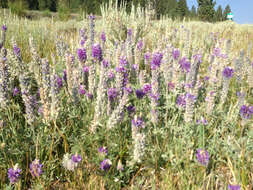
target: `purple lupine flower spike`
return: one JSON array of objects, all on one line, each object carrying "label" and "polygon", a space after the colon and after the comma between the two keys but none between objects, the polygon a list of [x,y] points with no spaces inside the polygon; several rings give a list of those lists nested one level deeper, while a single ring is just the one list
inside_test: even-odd
[{"label": "purple lupine flower spike", "polygon": [[201,63],[202,61],[202,55],[200,54],[197,54],[193,55],[193,57],[194,61],[199,62]]},{"label": "purple lupine flower spike", "polygon": [[221,54],[221,49],[217,47],[218,48],[214,48],[213,51],[213,55],[216,55],[214,56],[219,57]]},{"label": "purple lupine flower spike", "polygon": [[252,117],[253,113],[253,106],[242,105],[240,109],[240,114],[243,119],[250,119]]},{"label": "purple lupine flower spike", "polygon": [[78,153],[74,154],[72,156],[72,161],[76,163],[77,163],[81,162],[82,158]]},{"label": "purple lupine flower spike", "polygon": [[108,77],[109,79],[113,79],[115,76],[115,75],[113,71],[109,71],[108,73]]},{"label": "purple lupine flower spike", "polygon": [[79,94],[82,95],[86,94],[85,86],[84,85],[80,85],[79,90]]},{"label": "purple lupine flower spike", "polygon": [[181,107],[185,107],[186,105],[186,97],[182,95],[181,95],[177,97],[176,104]]},{"label": "purple lupine flower spike", "polygon": [[141,40],[140,41],[139,40],[137,44],[137,48],[140,52],[143,48],[143,41]]},{"label": "purple lupine flower spike", "polygon": [[103,160],[100,164],[100,166],[101,170],[106,171],[108,171],[110,168],[112,164],[112,162],[108,159]]},{"label": "purple lupine flower spike", "polygon": [[13,90],[13,96],[17,96],[18,95],[20,91],[19,91],[18,87],[15,87]]},{"label": "purple lupine flower spike", "polygon": [[132,121],[132,126],[139,128],[141,127],[144,128],[144,124],[143,120],[139,117],[135,117]]},{"label": "purple lupine flower spike", "polygon": [[127,85],[129,86],[125,86],[124,88],[128,94],[134,93],[133,92],[133,91],[131,87],[132,86]]},{"label": "purple lupine flower spike", "polygon": [[81,49],[77,49],[77,55],[80,62],[85,63],[87,59],[86,50],[85,48]]},{"label": "purple lupine flower spike", "polygon": [[179,61],[180,67],[182,71],[187,73],[190,72],[191,63],[188,61],[186,57],[184,57]]},{"label": "purple lupine flower spike", "polygon": [[98,149],[99,153],[106,155],[108,154],[108,149],[107,148],[103,146],[104,147],[101,147]]},{"label": "purple lupine flower spike", "polygon": [[174,60],[177,60],[178,59],[180,55],[180,51],[177,49],[173,49],[172,54]]},{"label": "purple lupine flower spike", "polygon": [[226,67],[223,71],[222,73],[225,78],[229,78],[228,79],[233,77],[234,71],[232,68],[228,67]]},{"label": "purple lupine flower spike", "polygon": [[109,66],[109,62],[108,61],[104,59],[102,62],[104,68],[108,68]]},{"label": "purple lupine flower spike", "polygon": [[89,71],[89,67],[88,66],[84,66],[83,68],[83,72],[86,73],[90,72]]},{"label": "purple lupine flower spike", "polygon": [[40,177],[40,176],[42,173],[42,168],[43,166],[40,162],[40,160],[36,159],[30,164],[30,171],[33,177]]},{"label": "purple lupine flower spike", "polygon": [[8,171],[8,177],[11,183],[13,184],[17,182],[18,182],[19,178],[21,174],[21,169],[18,168],[18,164],[16,164],[13,168],[9,168]]},{"label": "purple lupine flower spike", "polygon": [[151,98],[157,102],[159,100],[160,94],[158,93],[159,94],[155,94],[151,93],[150,96]]},{"label": "purple lupine flower spike", "polygon": [[150,60],[151,56],[152,55],[148,52],[144,54],[144,57],[145,61],[149,62],[148,61]]},{"label": "purple lupine flower spike", "polygon": [[131,105],[129,105],[128,107],[127,105],[127,110],[129,114],[134,113],[135,113],[136,109],[135,106]]},{"label": "purple lupine flower spike", "polygon": [[58,88],[58,89],[62,88],[63,84],[62,78],[61,77],[57,75],[56,77]]},{"label": "purple lupine flower spike", "polygon": [[7,30],[7,26],[6,25],[2,25],[2,29],[1,27],[2,31],[6,32]]},{"label": "purple lupine flower spike", "polygon": [[241,190],[240,185],[233,185],[229,184],[228,187],[229,190],[240,190],[240,188]]},{"label": "purple lupine flower spike", "polygon": [[143,92],[146,94],[150,92],[151,92],[152,86],[151,84],[144,84],[143,88]]},{"label": "purple lupine flower spike", "polygon": [[137,89],[135,92],[136,96],[138,99],[142,99],[145,95],[145,94],[142,89]]},{"label": "purple lupine flower spike", "polygon": [[108,97],[109,100],[112,101],[117,97],[118,93],[116,88],[109,88],[107,93]]},{"label": "purple lupine flower spike", "polygon": [[207,125],[208,124],[207,120],[203,117],[201,117],[201,119],[196,121],[196,122],[198,125],[202,124],[203,125]]},{"label": "purple lupine flower spike", "polygon": [[169,82],[168,85],[168,90],[170,91],[174,89],[175,88],[175,84],[173,82]]},{"label": "purple lupine flower spike", "polygon": [[102,61],[102,50],[100,44],[94,44],[92,47],[92,56],[93,58],[98,60],[101,61]]},{"label": "purple lupine flower spike", "polygon": [[93,94],[89,93],[86,94],[86,95],[88,99],[93,99]]},{"label": "purple lupine flower spike", "polygon": [[128,29],[127,34],[129,35],[127,36],[132,36],[132,29]]},{"label": "purple lupine flower spike", "polygon": [[20,50],[21,49],[16,46],[18,45],[14,45],[13,47],[13,51],[16,56],[19,57],[21,56]]},{"label": "purple lupine flower spike", "polygon": [[197,159],[199,163],[205,166],[207,166],[209,161],[209,154],[206,150],[200,149],[198,149],[196,155]]},{"label": "purple lupine flower spike", "polygon": [[102,32],[101,35],[101,39],[104,44],[106,41],[106,36],[105,32]]},{"label": "purple lupine flower spike", "polygon": [[151,65],[151,69],[154,70],[159,67],[160,67],[161,62],[163,57],[163,54],[158,52],[154,53],[152,56]]}]

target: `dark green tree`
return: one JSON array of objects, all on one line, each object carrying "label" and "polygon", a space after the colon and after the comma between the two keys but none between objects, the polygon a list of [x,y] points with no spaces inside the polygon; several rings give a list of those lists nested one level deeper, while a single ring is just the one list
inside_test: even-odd
[{"label": "dark green tree", "polygon": [[186,0],[179,0],[177,4],[177,6],[176,10],[177,14],[180,18],[187,17],[189,15],[189,11],[187,5]]},{"label": "dark green tree", "polygon": [[221,5],[219,5],[216,11],[215,17],[215,21],[223,21],[224,20],[223,17],[223,11]]},{"label": "dark green tree", "polygon": [[223,15],[223,20],[227,20],[227,14],[231,12],[231,9],[229,5],[227,5],[224,10]]},{"label": "dark green tree", "polygon": [[177,9],[176,11],[177,7],[177,0],[168,0],[167,3],[168,8],[167,11],[166,15],[167,13],[169,17],[173,18],[177,17],[177,11],[176,13]]},{"label": "dark green tree", "polygon": [[201,21],[206,21],[213,22],[215,19],[215,11],[214,7],[216,3],[215,1],[211,0],[198,0],[198,15],[199,19],[203,20]]},{"label": "dark green tree", "polygon": [[161,15],[164,15],[168,13],[168,9],[169,9],[168,5],[168,1],[166,0],[156,0],[155,3],[156,1],[155,5],[155,9],[157,14],[158,19],[159,17],[160,19]]},{"label": "dark green tree", "polygon": [[190,17],[192,18],[196,18],[197,16],[197,14],[196,7],[193,5],[190,12]]},{"label": "dark green tree", "polygon": [[24,16],[26,15],[25,10],[27,10],[29,8],[28,4],[26,0],[9,0],[8,3],[8,7],[12,13],[17,15],[20,16]]},{"label": "dark green tree", "polygon": [[28,5],[30,10],[38,10],[39,3],[38,0],[27,0]]},{"label": "dark green tree", "polygon": [[3,8],[7,8],[8,6],[8,0],[0,0],[0,7]]},{"label": "dark green tree", "polygon": [[39,10],[46,10],[48,8],[47,1],[48,0],[38,0],[38,6]]}]

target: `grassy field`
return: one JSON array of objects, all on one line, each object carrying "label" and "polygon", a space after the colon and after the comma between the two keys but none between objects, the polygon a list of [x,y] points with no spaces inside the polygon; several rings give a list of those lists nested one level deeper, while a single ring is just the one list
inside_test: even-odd
[{"label": "grassy field", "polygon": [[151,19],[153,13],[136,8],[128,16],[124,7],[117,9],[111,4],[107,7],[101,7],[102,16],[98,19],[92,17],[81,20],[58,21],[52,18],[43,18],[39,20],[29,20],[1,12],[0,23],[1,28],[0,51],[0,189],[74,189],[132,189],[211,190],[238,189],[253,190],[253,54],[252,48],[253,36],[253,25],[240,25],[229,21],[214,24],[196,21],[176,21],[166,18],[159,20]]}]

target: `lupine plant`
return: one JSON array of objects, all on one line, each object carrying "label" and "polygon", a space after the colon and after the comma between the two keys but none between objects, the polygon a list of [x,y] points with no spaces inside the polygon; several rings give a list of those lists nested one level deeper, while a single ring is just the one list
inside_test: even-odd
[{"label": "lupine plant", "polygon": [[10,16],[0,17],[1,30],[0,43],[0,189],[183,189],[253,189],[253,79],[253,56],[251,47],[253,34],[247,27],[228,22],[214,24],[198,22],[175,21],[165,18],[153,20],[149,11],[133,6],[130,13],[124,5],[119,8],[111,2],[107,5],[101,6],[101,18],[91,15],[80,22],[72,20],[64,23],[52,20],[38,21],[30,21]]}]

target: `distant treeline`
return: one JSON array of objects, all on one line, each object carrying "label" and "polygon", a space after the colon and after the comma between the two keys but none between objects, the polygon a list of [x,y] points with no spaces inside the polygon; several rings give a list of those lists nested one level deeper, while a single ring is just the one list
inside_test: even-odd
[{"label": "distant treeline", "polygon": [[[136,6],[139,5],[145,9],[152,8],[155,12],[155,16],[159,19],[162,15],[166,15],[172,18],[189,18],[206,21],[213,22],[222,21],[226,20],[227,13],[231,12],[230,6],[228,4],[224,9],[219,5],[215,11],[215,0],[198,0],[198,9],[194,5],[190,8],[188,7],[186,0],[116,0],[120,6],[124,2],[126,6],[128,11],[130,11],[132,4]],[[3,8],[9,8],[15,12],[17,10],[36,10],[69,13],[75,11],[84,11],[88,14],[92,13],[95,14],[100,14],[100,5],[103,3],[108,3],[110,0],[0,0],[0,6]]]}]

